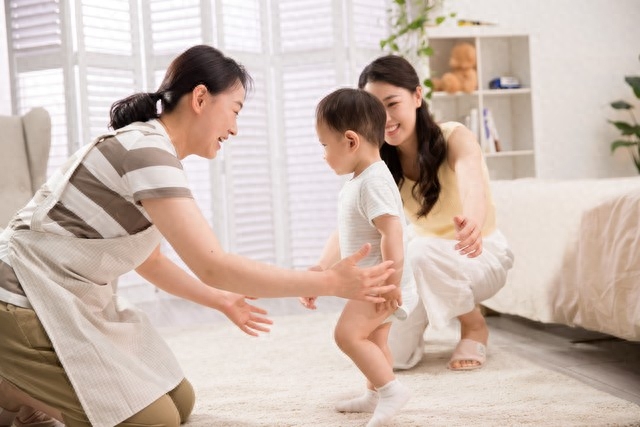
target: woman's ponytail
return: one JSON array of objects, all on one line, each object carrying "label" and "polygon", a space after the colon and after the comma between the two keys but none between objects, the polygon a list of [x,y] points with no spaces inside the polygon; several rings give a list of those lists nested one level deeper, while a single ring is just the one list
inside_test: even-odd
[{"label": "woman's ponytail", "polygon": [[138,93],[116,102],[112,106],[110,112],[110,127],[115,130],[137,121],[143,122],[160,117],[157,104],[161,101],[160,110],[162,114],[171,113],[178,105],[182,97],[191,92],[198,85],[203,84],[212,95],[217,95],[234,86],[240,84],[247,90],[252,86],[252,79],[244,67],[215,48],[207,45],[196,45],[186,50],[171,62],[157,91],[152,93]]},{"label": "woman's ponytail", "polygon": [[157,103],[162,94],[156,93],[137,93],[114,103],[111,107],[110,114],[110,120],[109,127],[115,130],[123,127],[135,122],[145,122],[151,119],[158,118]]}]

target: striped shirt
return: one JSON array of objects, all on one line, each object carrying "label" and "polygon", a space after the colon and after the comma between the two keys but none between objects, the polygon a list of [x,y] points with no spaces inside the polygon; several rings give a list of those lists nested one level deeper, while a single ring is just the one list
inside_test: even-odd
[{"label": "striped shirt", "polygon": [[[71,177],[59,200],[47,214],[42,224],[42,231],[58,235],[87,239],[103,239],[133,235],[153,225],[140,202],[145,199],[175,197],[193,197],[181,163],[165,129],[157,119],[144,123],[135,123],[135,129],[122,128],[116,136],[109,135],[100,140],[88,153]],[[15,230],[30,229],[33,212],[45,198],[39,191],[24,208],[19,211],[9,223],[9,227]],[[0,255],[0,288],[15,294],[24,295],[13,270]],[[6,253],[6,246],[7,242],[0,242],[0,254]],[[0,300],[7,302],[3,295],[7,294],[0,291]]]}]

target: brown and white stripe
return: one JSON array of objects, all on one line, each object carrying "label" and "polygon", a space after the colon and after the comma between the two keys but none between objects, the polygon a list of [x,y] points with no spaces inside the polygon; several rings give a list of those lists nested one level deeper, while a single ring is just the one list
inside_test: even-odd
[{"label": "brown and white stripe", "polygon": [[[149,227],[151,223],[139,201],[148,198],[179,197],[192,197],[182,165],[162,125],[156,119],[142,125],[149,128],[148,132],[137,129],[110,136],[97,143],[74,172],[58,203],[49,211],[43,223],[43,229],[51,233],[92,239],[119,237],[134,234]],[[39,201],[34,198],[17,216],[12,224],[12,228],[29,226],[31,214]]]}]

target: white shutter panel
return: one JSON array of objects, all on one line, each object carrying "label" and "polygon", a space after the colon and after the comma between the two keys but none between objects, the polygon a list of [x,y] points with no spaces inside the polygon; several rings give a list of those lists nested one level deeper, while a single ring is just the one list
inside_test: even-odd
[{"label": "white shutter panel", "polygon": [[333,19],[334,11],[332,0],[279,0],[278,4],[280,28],[280,47],[282,52],[307,51],[317,49],[332,48],[334,43]]},{"label": "white shutter panel", "polygon": [[274,231],[272,180],[271,149],[268,137],[268,112],[264,73],[256,70],[252,75],[255,82],[255,89],[248,97],[238,119],[238,136],[231,138],[224,143],[224,157],[226,177],[226,202],[228,206],[228,224],[229,250],[253,259],[274,264],[276,260],[276,240]]},{"label": "white shutter panel", "polygon": [[59,0],[10,0],[8,8],[9,12],[7,18],[12,36],[10,42],[13,51],[17,54],[25,54],[31,51],[58,48],[62,45],[60,24],[61,20]]},{"label": "white shutter panel", "polygon": [[241,1],[233,0],[222,0],[222,29],[224,36],[224,47],[225,53],[229,54],[233,51],[263,53],[262,26],[262,13],[261,6],[265,2],[261,0],[245,0]]},{"label": "white shutter panel", "polygon": [[357,81],[360,74],[364,67],[373,60],[380,56],[385,54],[380,48],[380,40],[386,38],[389,32],[388,27],[388,12],[390,5],[388,0],[352,0],[352,8],[350,28],[350,52],[352,52],[353,59],[352,63],[354,67],[351,73],[351,85],[357,86]]},{"label": "white shutter panel", "polygon": [[80,103],[80,113],[82,130],[80,144],[85,144],[106,131],[109,123],[109,113],[112,103],[142,89],[142,72],[137,15],[137,0],[112,0],[108,2],[101,0],[77,0],[76,11],[78,15],[77,70],[78,87]]},{"label": "white shutter panel", "polygon": [[51,116],[52,128],[52,137],[48,167],[48,175],[65,162],[69,154],[67,139],[67,116],[66,111],[63,73],[61,68],[45,70],[18,72],[17,88],[19,108],[17,114],[24,114],[32,108],[40,106],[44,107]]},{"label": "white shutter panel", "polygon": [[286,163],[292,260],[292,268],[307,268],[316,262],[329,235],[336,228],[337,210],[337,197],[342,181],[324,161],[323,150],[315,132],[315,108],[320,99],[336,88],[335,66],[328,62],[298,66],[288,66],[283,70],[284,116],[284,142],[286,149]]},{"label": "white shutter panel", "polygon": [[138,84],[139,78],[136,78],[134,71],[123,69],[88,67],[86,70],[86,101],[88,117],[89,135],[89,140],[105,133],[108,129],[110,108],[113,103],[130,95],[135,92],[140,91]]},{"label": "white shutter panel", "polygon": [[23,114],[32,108],[42,106],[50,113],[52,122],[52,141],[48,169],[49,173],[62,164],[68,156],[67,127],[67,106],[65,102],[65,77],[63,67],[63,55],[62,24],[64,18],[58,1],[12,0],[7,4],[6,16],[10,74],[13,81],[13,95],[14,111],[18,114]]},{"label": "white shutter panel", "polygon": [[202,19],[210,20],[212,16],[202,16],[201,0],[147,0],[150,13],[144,36],[149,37],[150,52],[156,55],[166,54],[172,56],[183,51],[190,46],[203,43],[202,26]]},{"label": "white shutter panel", "polygon": [[[238,135],[226,141],[216,160],[219,174],[212,179],[224,181],[224,192],[216,192],[216,211],[225,218],[217,218],[218,232],[222,234],[228,250],[255,260],[275,264],[278,259],[274,215],[277,202],[274,198],[273,185],[272,149],[275,142],[269,129],[269,100],[267,96],[271,82],[270,60],[268,50],[267,13],[264,0],[220,0],[217,19],[221,36],[221,49],[246,67],[254,81],[253,90],[249,92],[238,118]],[[217,188],[221,183],[215,182]]]},{"label": "white shutter panel", "polygon": [[352,45],[358,48],[362,48],[380,52],[380,40],[387,37],[388,29],[388,22],[387,11],[389,4],[389,0],[352,0],[352,12],[350,25],[353,29],[353,36]]},{"label": "white shutter panel", "polygon": [[81,0],[81,8],[83,44],[86,52],[109,53],[131,56],[133,47],[131,17],[130,0]]}]

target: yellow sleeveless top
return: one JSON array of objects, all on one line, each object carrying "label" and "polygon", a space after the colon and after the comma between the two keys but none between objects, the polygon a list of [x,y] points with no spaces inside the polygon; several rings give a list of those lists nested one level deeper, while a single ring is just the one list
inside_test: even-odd
[{"label": "yellow sleeveless top", "polygon": [[[455,239],[455,229],[453,217],[462,213],[462,205],[458,187],[457,178],[454,171],[445,160],[439,168],[438,175],[441,186],[441,191],[438,199],[430,212],[425,216],[418,219],[417,214],[421,206],[420,201],[411,193],[415,182],[405,177],[400,189],[406,217],[413,224],[417,235],[450,239]],[[491,234],[496,228],[495,207],[489,184],[489,176],[486,164],[483,157],[482,165],[483,177],[485,182],[487,211],[484,224],[481,232],[483,237]],[[463,124],[455,122],[447,122],[439,124],[447,144],[452,131]]]}]

